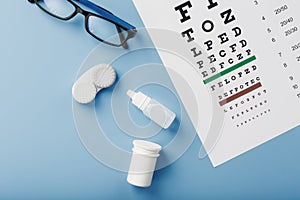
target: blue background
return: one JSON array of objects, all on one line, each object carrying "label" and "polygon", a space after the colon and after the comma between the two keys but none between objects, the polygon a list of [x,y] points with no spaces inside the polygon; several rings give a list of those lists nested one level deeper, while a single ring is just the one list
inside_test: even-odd
[{"label": "blue background", "polygon": [[[296,199],[300,199],[300,158],[299,154],[300,134],[300,128],[295,129],[272,140],[236,158],[217,168],[213,168],[208,158],[202,160],[198,160],[198,152],[201,145],[199,139],[195,139],[192,145],[180,159],[172,165],[156,172],[151,188],[144,189],[136,188],[126,183],[126,174],[111,169],[101,164],[90,155],[81,143],[76,131],[73,120],[71,88],[80,65],[92,49],[97,46],[98,42],[89,37],[83,29],[83,23],[80,15],[68,23],[51,18],[26,1],[11,0],[2,2],[2,9],[0,21],[1,60],[0,137],[0,199],[181,199],[185,198],[192,199]],[[122,18],[139,27],[143,25],[131,1],[127,0],[114,0],[106,1],[94,0]]]}]

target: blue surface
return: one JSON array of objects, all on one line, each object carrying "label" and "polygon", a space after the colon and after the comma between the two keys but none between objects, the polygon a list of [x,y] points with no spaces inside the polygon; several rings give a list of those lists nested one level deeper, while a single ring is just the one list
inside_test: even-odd
[{"label": "blue surface", "polygon": [[[156,199],[286,199],[300,199],[300,158],[299,154],[300,128],[295,129],[259,147],[244,154],[217,168],[213,168],[208,159],[198,160],[198,151],[201,145],[198,137],[180,159],[172,165],[156,172],[152,186],[147,189],[136,188],[126,183],[126,174],[111,169],[101,164],[89,154],[79,140],[73,121],[71,87],[75,79],[79,67],[90,51],[99,44],[84,32],[81,16],[68,23],[53,19],[39,11],[36,7],[24,1],[11,0],[2,2],[2,10],[0,19],[1,31],[1,70],[0,147],[0,199]],[[115,13],[120,17],[139,27],[143,26],[130,0],[114,0],[106,1],[94,0],[98,3]]]}]

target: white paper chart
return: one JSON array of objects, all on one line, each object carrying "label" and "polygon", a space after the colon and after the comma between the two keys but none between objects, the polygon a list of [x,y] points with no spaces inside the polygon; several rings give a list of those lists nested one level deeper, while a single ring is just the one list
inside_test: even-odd
[{"label": "white paper chart", "polygon": [[[182,41],[188,44],[195,42],[200,45],[201,49],[191,46],[185,49],[196,59],[192,61],[194,67],[200,75],[197,84],[191,81],[191,86],[199,100],[197,104],[201,104],[201,96],[205,95],[199,87],[205,87],[218,103],[218,108],[225,114],[225,120],[220,139],[209,155],[213,165],[217,166],[281,134],[299,125],[300,119],[300,1],[292,0],[228,0],[224,1],[218,0],[153,0],[149,1],[141,0],[134,0],[137,9],[146,27],[172,30],[178,33]],[[163,53],[159,53],[164,64],[176,67],[177,62]],[[195,124],[194,125],[202,142],[207,134],[204,129]],[[188,113],[192,112],[188,101],[184,100],[184,92],[179,92]],[[160,39],[150,34],[155,46],[159,45]],[[185,75],[187,67],[181,66],[181,73]]]}]

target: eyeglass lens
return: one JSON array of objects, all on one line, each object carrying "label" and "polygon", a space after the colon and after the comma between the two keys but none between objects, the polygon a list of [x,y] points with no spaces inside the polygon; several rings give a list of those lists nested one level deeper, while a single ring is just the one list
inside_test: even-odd
[{"label": "eyeglass lens", "polygon": [[[90,15],[87,20],[87,26],[88,32],[97,38],[113,45],[121,45],[127,37],[128,33],[126,31],[112,23],[100,17],[94,15]],[[73,15],[76,11],[76,7],[72,4],[66,0],[40,0],[36,2],[42,9],[51,14],[57,17],[62,19],[66,19]]]},{"label": "eyeglass lens", "polygon": [[70,17],[76,10],[75,6],[73,5],[69,2],[65,0],[39,0],[37,3],[40,7],[51,14],[64,19]]},{"label": "eyeglass lens", "polygon": [[108,21],[97,16],[90,16],[87,23],[90,33],[98,38],[103,40],[106,42],[116,45],[120,45],[127,37],[128,33],[124,30],[116,27],[116,25]]}]

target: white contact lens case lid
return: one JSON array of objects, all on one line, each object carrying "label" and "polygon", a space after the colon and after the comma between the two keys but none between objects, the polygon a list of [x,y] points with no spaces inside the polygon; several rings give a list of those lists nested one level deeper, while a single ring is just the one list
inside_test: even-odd
[{"label": "white contact lens case lid", "polygon": [[79,79],[75,82],[72,88],[72,94],[74,99],[79,103],[85,104],[89,103],[94,100],[97,94],[101,89],[109,87],[114,83],[116,79],[116,75],[115,71],[110,65],[106,64],[100,64],[91,68],[81,75]]}]

